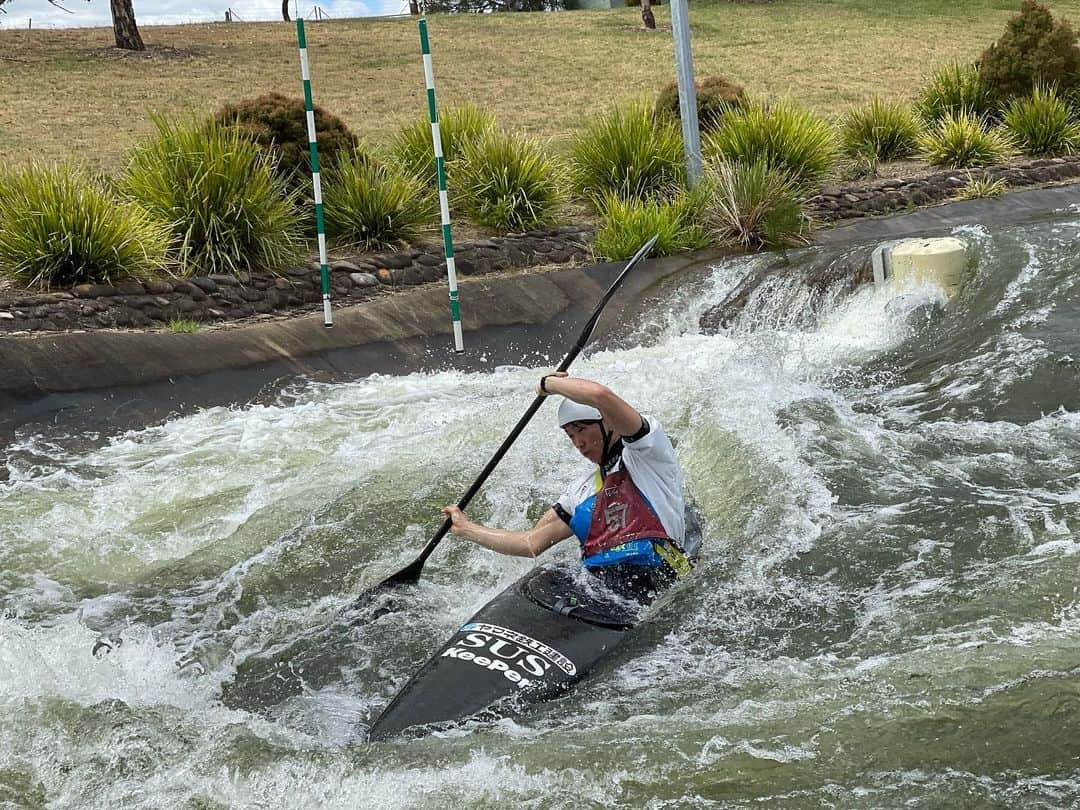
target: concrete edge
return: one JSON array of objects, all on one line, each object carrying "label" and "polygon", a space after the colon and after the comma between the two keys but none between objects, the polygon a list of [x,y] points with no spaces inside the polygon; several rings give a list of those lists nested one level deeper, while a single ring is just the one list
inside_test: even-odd
[{"label": "concrete edge", "polygon": [[[336,310],[333,329],[325,328],[319,313],[192,333],[116,331],[0,336],[0,437],[24,424],[45,422],[113,428],[148,422],[193,407],[246,401],[271,384],[276,388],[299,377],[353,378],[373,373],[401,373],[448,368],[473,370],[503,363],[542,362],[548,354],[553,364],[564,353],[607,286],[625,266],[625,262],[463,279],[459,280],[466,354],[453,353],[446,283],[426,284]],[[705,266],[730,252],[708,250],[691,254],[644,261],[628,278],[605,312],[593,339],[599,339],[622,321],[652,286],[688,268]]]}]

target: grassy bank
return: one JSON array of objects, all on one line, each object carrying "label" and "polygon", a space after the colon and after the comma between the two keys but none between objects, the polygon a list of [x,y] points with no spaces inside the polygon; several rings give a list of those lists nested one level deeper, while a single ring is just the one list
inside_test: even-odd
[{"label": "grassy bank", "polygon": [[[0,31],[0,98],[0,162],[17,165],[35,158],[48,161],[76,158],[95,168],[114,169],[127,148],[152,132],[150,112],[206,114],[228,101],[274,90],[298,96],[300,88],[294,25],[283,23],[144,26],[147,54],[118,54],[107,29]],[[877,93],[900,100],[912,99],[933,69],[954,58],[972,60],[1001,33],[1005,20],[1019,9],[1019,0],[906,0],[901,4],[870,0],[777,0],[769,4],[695,0],[690,9],[697,75],[724,74],[756,94],[791,95],[819,113],[834,114]],[[438,16],[429,20],[440,101],[450,104],[470,101],[495,112],[502,126],[560,140],[576,130],[584,115],[612,102],[654,92],[674,75],[671,33],[642,31],[637,8],[593,12]],[[315,100],[342,117],[353,130],[370,141],[385,141],[399,123],[424,114],[423,81],[415,22],[407,19],[333,20],[308,26]],[[1054,13],[1080,23],[1080,0],[1049,3]],[[668,6],[657,7],[658,25],[669,25]]]}]

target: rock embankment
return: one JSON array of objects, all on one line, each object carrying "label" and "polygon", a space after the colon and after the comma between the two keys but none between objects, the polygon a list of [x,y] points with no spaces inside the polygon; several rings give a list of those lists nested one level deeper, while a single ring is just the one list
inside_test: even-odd
[{"label": "rock embankment", "polygon": [[[0,333],[154,327],[180,318],[207,323],[242,319],[283,310],[304,310],[321,302],[321,274],[318,262],[292,268],[277,276],[269,273],[242,273],[144,281],[125,280],[112,285],[80,284],[68,290],[32,294],[14,290],[0,291]],[[591,229],[585,226],[566,226],[462,244],[455,252],[457,273],[469,277],[543,264],[559,264],[588,260]],[[340,258],[330,263],[333,302],[355,303],[395,287],[439,280],[445,277],[445,264],[441,250],[412,249]]]},{"label": "rock embankment", "polygon": [[808,201],[807,212],[814,220],[828,222],[885,214],[927,206],[954,198],[972,179],[1003,180],[1011,189],[1064,182],[1080,177],[1080,156],[1034,160],[1020,165],[1003,165],[983,169],[942,171],[921,178],[889,179],[862,186],[850,186],[826,189]]}]

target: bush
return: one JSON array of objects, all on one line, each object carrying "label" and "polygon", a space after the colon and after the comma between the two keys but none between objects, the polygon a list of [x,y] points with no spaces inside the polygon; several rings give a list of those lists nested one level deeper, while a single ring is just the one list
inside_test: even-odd
[{"label": "bush", "polygon": [[178,244],[181,270],[186,274],[230,272],[257,267],[276,269],[298,258],[302,248],[299,219],[294,196],[286,191],[284,180],[273,173],[271,158],[237,129],[211,120],[207,125],[174,123],[156,117],[157,138],[135,149],[120,182],[121,188],[161,220],[170,224]]},{"label": "bush", "polygon": [[[213,117],[217,122],[236,125],[252,140],[272,153],[278,171],[293,183],[300,176],[311,176],[309,139],[303,98],[288,97],[278,93],[270,93],[223,106]],[[341,119],[318,106],[314,106],[314,112],[319,159],[322,166],[331,166],[340,154],[348,155],[357,146],[357,139]]]},{"label": "bush", "polygon": [[324,216],[327,235],[340,241],[369,248],[411,239],[438,219],[438,203],[435,193],[418,178],[395,166],[388,166],[373,160],[360,150],[356,150],[350,156],[341,158],[325,175]]},{"label": "bush", "polygon": [[610,192],[626,197],[643,198],[666,193],[685,185],[685,161],[681,133],[671,120],[654,121],[652,108],[646,101],[637,101],[621,107],[615,107],[589,120],[571,144],[570,153],[572,181],[577,189],[587,196],[599,198]]},{"label": "bush", "polygon": [[957,114],[947,116],[920,137],[920,149],[925,160],[934,165],[956,168],[987,166],[1003,162],[1015,153],[1015,147],[1008,133],[1001,129],[987,130],[983,120],[968,112],[964,111]]},{"label": "bush", "polygon": [[489,131],[479,139],[465,144],[455,175],[454,191],[467,214],[479,224],[505,231],[518,231],[551,223],[556,212],[565,199],[554,164],[537,141],[524,137]]},{"label": "bush", "polygon": [[29,286],[52,287],[88,282],[108,284],[123,278],[148,278],[157,274],[167,266],[170,230],[136,204],[119,200],[102,185],[77,170],[65,167],[47,168],[35,166],[5,175],[0,181],[0,265]]},{"label": "bush", "polygon": [[706,138],[705,152],[722,160],[747,164],[762,162],[785,173],[800,185],[811,186],[821,181],[836,165],[837,152],[833,131],[826,121],[788,101],[782,101],[769,108],[759,102],[725,116],[717,130]]},{"label": "bush", "polygon": [[[448,169],[457,160],[466,144],[479,139],[496,128],[494,115],[470,103],[456,107],[443,109],[439,113],[440,135],[445,163]],[[395,158],[411,173],[418,177],[429,187],[437,187],[437,177],[430,119],[426,116],[401,127],[393,139],[391,150]]]},{"label": "bush", "polygon": [[679,193],[672,197],[652,197],[644,199],[628,199],[615,192],[608,192],[597,200],[597,207],[600,213],[600,225],[596,234],[593,250],[597,256],[615,260],[630,258],[652,235],[660,235],[652,253],[659,256],[705,247],[708,243],[708,234],[699,222],[703,200],[701,193]]},{"label": "bush", "polygon": [[955,199],[966,200],[1001,196],[1009,189],[1005,179],[991,179],[984,176],[976,179],[969,171],[966,184],[955,195]]},{"label": "bush", "polygon": [[722,241],[733,241],[749,247],[790,245],[805,243],[810,222],[803,209],[798,181],[785,171],[760,160],[749,162],[720,160],[707,165],[705,177],[709,198],[706,208],[706,221],[713,234]]},{"label": "bush", "polygon": [[1072,154],[1080,143],[1080,129],[1074,121],[1068,105],[1052,87],[1036,87],[1030,96],[1013,100],[1007,108],[1003,118],[1004,125],[1012,134],[1020,150],[1025,154],[1034,156]]},{"label": "bush", "polygon": [[926,124],[935,125],[947,116],[965,111],[982,118],[991,119],[997,116],[998,108],[995,90],[985,81],[981,70],[974,66],[963,66],[954,61],[936,72],[923,92],[917,105],[917,112]]},{"label": "bush", "polygon": [[[722,116],[731,109],[739,109],[746,105],[747,99],[744,89],[718,76],[709,76],[695,83],[697,112],[700,129],[704,131],[712,131],[717,127]],[[671,82],[661,90],[656,100],[655,113],[657,119],[666,118],[679,121],[681,117],[677,82]]]},{"label": "bush", "polygon": [[1066,93],[1080,85],[1080,50],[1076,43],[1076,36],[1066,20],[1055,22],[1048,8],[1030,0],[1024,0],[1019,14],[1010,19],[1003,36],[982,54],[980,65],[985,80],[1004,98],[1026,95],[1037,85],[1053,86]]},{"label": "bush", "polygon": [[901,104],[874,97],[867,105],[849,110],[842,118],[840,126],[840,138],[842,151],[849,159],[873,153],[876,160],[887,161],[908,157],[914,153],[920,128],[917,118],[909,108]]}]

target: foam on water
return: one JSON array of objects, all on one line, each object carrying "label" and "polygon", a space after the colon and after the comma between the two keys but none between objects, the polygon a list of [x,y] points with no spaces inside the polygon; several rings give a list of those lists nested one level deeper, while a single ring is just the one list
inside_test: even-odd
[{"label": "foam on water", "polygon": [[[457,499],[531,399],[540,368],[501,366],[482,373],[442,372],[295,386],[270,403],[202,411],[100,442],[91,437],[23,436],[8,452],[8,475],[0,489],[0,661],[0,796],[33,797],[38,783],[56,806],[222,805],[264,807],[532,806],[891,805],[912,802],[951,807],[957,795],[1066,803],[1080,798],[1072,741],[1046,744],[1056,723],[1075,720],[1079,608],[1073,536],[1080,514],[1080,411],[1066,397],[1033,414],[1056,390],[1046,377],[1062,355],[1060,328],[1077,290],[1067,263],[1079,225],[1066,222],[1001,235],[982,228],[960,229],[977,256],[970,288],[931,321],[917,314],[943,302],[934,288],[859,292],[843,299],[813,298],[820,316],[812,325],[783,308],[811,301],[809,292],[784,279],[784,307],[756,299],[750,318],[762,328],[701,334],[698,317],[726,296],[759,258],[728,259],[707,279],[672,292],[612,346],[580,358],[573,371],[609,385],[676,435],[691,489],[706,515],[708,535],[699,567],[602,673],[560,700],[494,723],[473,723],[423,740],[365,744],[357,733],[450,631],[531,565],[448,538],[396,612],[356,628],[341,618],[355,593],[409,562],[440,521],[439,506]],[[483,522],[526,528],[586,466],[553,427],[550,404],[526,430],[469,510]],[[292,684],[264,705],[259,683],[228,692],[246,668],[279,654],[288,665],[268,677]],[[88,655],[100,629],[122,637],[124,645],[100,660]],[[1003,731],[1018,711],[1028,711],[1023,730]],[[1025,395],[1024,418],[1009,418]]]}]

